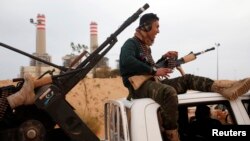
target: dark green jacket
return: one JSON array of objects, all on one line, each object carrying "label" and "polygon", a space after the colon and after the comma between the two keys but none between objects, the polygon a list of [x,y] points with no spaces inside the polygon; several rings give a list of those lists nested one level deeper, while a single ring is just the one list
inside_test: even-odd
[{"label": "dark green jacket", "polygon": [[149,74],[152,73],[152,66],[149,65],[145,60],[143,55],[140,50],[140,45],[138,41],[132,38],[129,38],[124,44],[121,49],[119,62],[120,68],[120,72],[123,79],[124,86],[128,87],[130,86],[130,82],[128,80],[129,77],[135,75],[145,74]]}]

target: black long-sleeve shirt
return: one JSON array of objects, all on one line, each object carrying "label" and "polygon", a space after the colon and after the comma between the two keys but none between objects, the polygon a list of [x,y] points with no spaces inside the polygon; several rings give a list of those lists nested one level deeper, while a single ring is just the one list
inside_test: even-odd
[{"label": "black long-sleeve shirt", "polygon": [[140,50],[140,43],[136,40],[133,38],[129,38],[124,44],[121,49],[119,62],[120,68],[120,72],[123,79],[124,86],[129,87],[130,83],[128,79],[130,77],[136,75],[148,74],[152,73],[152,66],[144,60],[146,58],[144,58],[142,53]]}]

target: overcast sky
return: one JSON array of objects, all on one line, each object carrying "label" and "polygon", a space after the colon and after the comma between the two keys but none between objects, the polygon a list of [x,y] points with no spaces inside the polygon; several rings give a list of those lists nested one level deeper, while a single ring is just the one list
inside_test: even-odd
[{"label": "overcast sky", "polygon": [[[142,14],[151,12],[156,13],[160,19],[160,31],[152,48],[153,56],[156,61],[161,55],[170,50],[175,50],[179,52],[179,58],[191,52],[198,52],[215,46],[215,42],[222,45],[215,50],[198,56],[196,60],[182,65],[185,72],[217,79],[217,70],[219,79],[240,79],[246,77],[250,77],[250,63],[249,59],[250,49],[250,0],[50,0],[1,0],[0,5],[0,42],[4,43],[31,54],[35,52],[36,40],[36,27],[29,22],[30,18],[36,19],[38,13],[46,15],[46,47],[47,52],[52,58],[52,63],[62,66],[62,57],[72,52],[70,45],[71,42],[90,45],[89,29],[90,22],[94,21],[98,23],[98,41],[99,45],[108,37],[129,17],[147,2],[151,6]],[[20,66],[29,66],[30,58],[7,49],[0,46],[0,52],[1,60],[0,64],[1,68],[0,79],[9,79],[16,78],[20,71]],[[115,67],[115,60],[119,59],[120,48],[126,39],[133,36],[135,29],[138,25],[139,19],[128,27],[117,37],[118,41],[106,56],[110,59],[109,63],[111,67]],[[173,77],[180,75],[176,71],[170,76]],[[217,56],[218,62],[219,67],[217,69]]]}]

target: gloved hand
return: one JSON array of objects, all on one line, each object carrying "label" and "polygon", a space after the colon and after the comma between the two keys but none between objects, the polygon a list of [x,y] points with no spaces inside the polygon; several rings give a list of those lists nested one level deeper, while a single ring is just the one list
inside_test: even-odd
[{"label": "gloved hand", "polygon": [[165,58],[178,58],[178,52],[176,51],[169,51],[162,56]]},{"label": "gloved hand", "polygon": [[166,61],[167,64],[167,67],[172,69],[176,67],[176,61],[178,57],[178,52],[176,51],[168,51],[167,53],[162,56],[167,59],[167,63]]},{"label": "gloved hand", "polygon": [[166,60],[166,64],[167,68],[173,69],[177,66],[176,62],[176,58],[170,58]]}]

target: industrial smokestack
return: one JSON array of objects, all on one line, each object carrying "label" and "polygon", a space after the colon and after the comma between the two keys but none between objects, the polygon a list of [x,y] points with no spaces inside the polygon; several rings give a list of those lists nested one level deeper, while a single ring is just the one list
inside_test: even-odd
[{"label": "industrial smokestack", "polygon": [[38,14],[37,17],[37,21],[36,28],[37,26],[36,45],[36,52],[38,55],[42,55],[46,53],[46,39],[45,24],[45,15],[41,14]]},{"label": "industrial smokestack", "polygon": [[[31,18],[30,21],[31,24],[35,25],[36,29],[36,51],[33,55],[48,62],[51,62],[51,56],[49,56],[46,52],[46,40],[45,21],[45,15],[41,14],[37,14],[37,18],[36,21]],[[60,72],[60,70],[53,68],[53,67],[43,63],[34,59],[31,59],[30,64],[30,66],[24,67],[21,68],[20,76],[23,77],[25,73],[29,73],[30,74],[34,77],[39,77],[45,73],[52,70],[53,69],[55,69],[55,73],[54,71],[53,74],[59,74]]]},{"label": "industrial smokestack", "polygon": [[[32,18],[31,20],[30,18],[30,22],[35,25],[36,25],[36,51],[33,55],[49,62],[51,62],[51,58],[46,52],[46,39],[45,16],[44,14],[38,14],[37,16],[37,20],[35,23]],[[31,66],[49,66],[45,64],[40,62],[33,59],[32,59],[30,63]]]},{"label": "industrial smokestack", "polygon": [[98,33],[97,24],[96,22],[91,22],[90,25],[90,52],[92,53],[98,46],[98,38],[97,40],[98,36],[97,38]]}]

